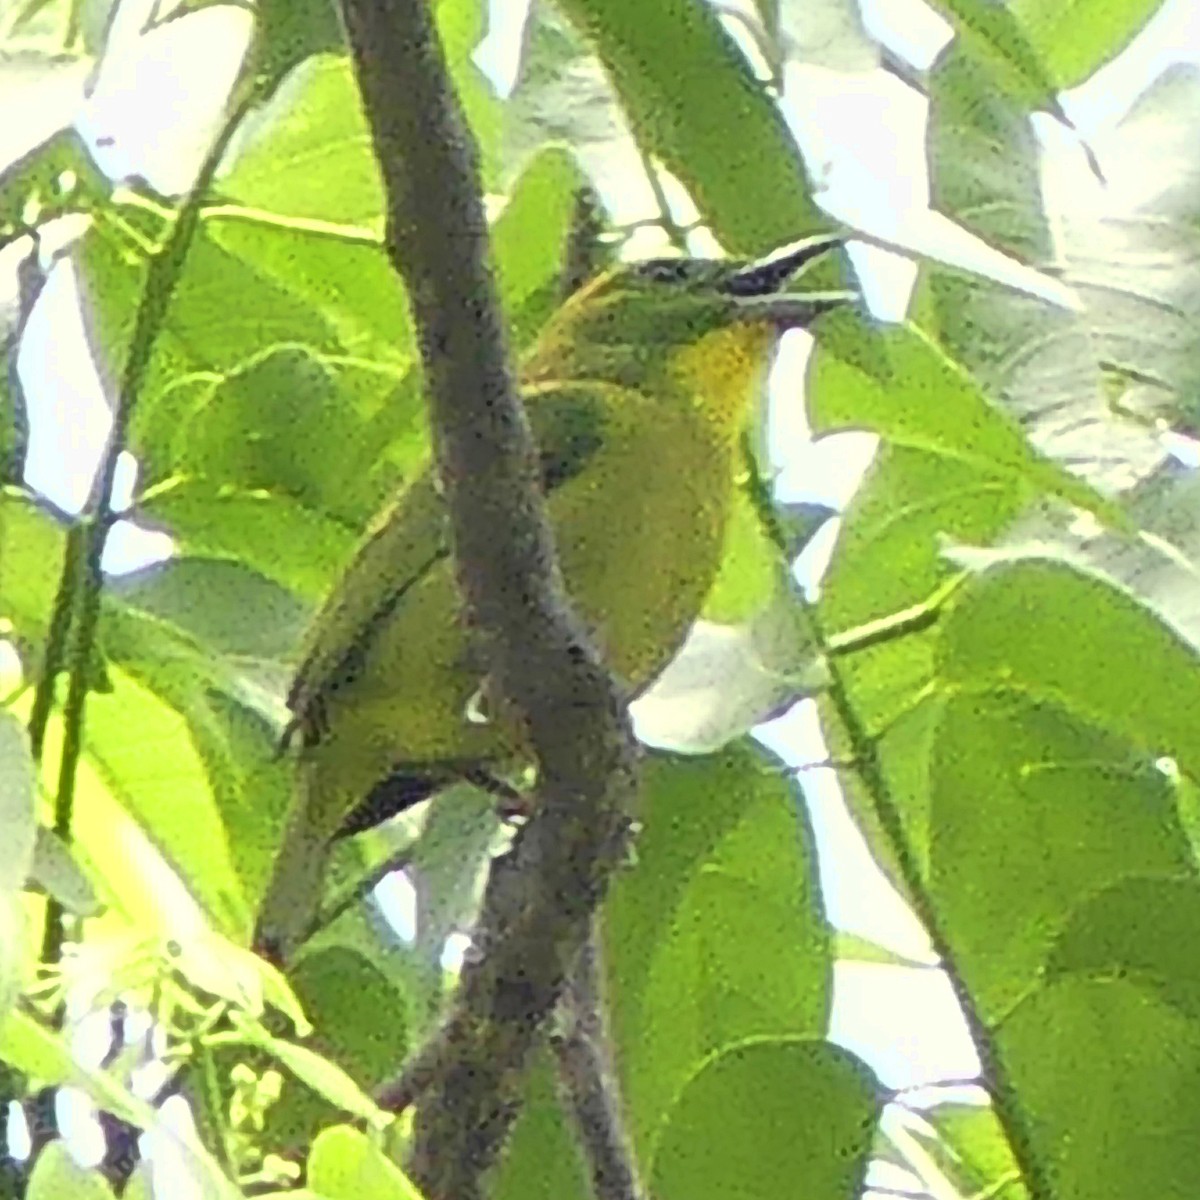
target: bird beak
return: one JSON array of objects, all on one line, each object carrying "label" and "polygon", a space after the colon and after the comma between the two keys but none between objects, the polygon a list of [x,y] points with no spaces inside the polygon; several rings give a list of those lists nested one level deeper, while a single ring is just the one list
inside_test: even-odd
[{"label": "bird beak", "polygon": [[845,236],[839,233],[817,235],[778,250],[767,257],[741,267],[720,285],[720,290],[736,298],[739,318],[753,321],[767,321],[781,328],[806,327],[822,314],[838,307],[860,303],[862,297],[855,291],[803,292],[786,293],[781,290],[799,273],[832,250],[844,244]]},{"label": "bird beak", "polygon": [[771,255],[742,266],[720,285],[720,290],[739,297],[767,296],[779,291],[799,272],[845,242],[845,236],[839,233],[817,235],[774,251]]},{"label": "bird beak", "polygon": [[739,298],[736,314],[737,320],[769,322],[780,329],[795,328],[806,328],[821,315],[834,309],[862,303],[860,293],[846,290],[838,291],[784,294]]}]

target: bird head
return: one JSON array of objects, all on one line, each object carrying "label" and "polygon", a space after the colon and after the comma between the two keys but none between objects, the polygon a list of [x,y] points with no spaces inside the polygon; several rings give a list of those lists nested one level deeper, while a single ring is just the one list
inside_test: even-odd
[{"label": "bird head", "polygon": [[860,299],[850,291],[810,293],[787,291],[794,278],[813,262],[844,242],[841,234],[812,237],[767,257],[753,262],[687,257],[657,258],[615,266],[597,277],[570,298],[549,321],[523,369],[523,380],[532,383],[553,379],[591,379],[637,387],[671,364],[674,356],[706,341],[711,335],[738,328],[755,336],[743,340],[767,343],[779,329],[808,326],[819,314]]}]

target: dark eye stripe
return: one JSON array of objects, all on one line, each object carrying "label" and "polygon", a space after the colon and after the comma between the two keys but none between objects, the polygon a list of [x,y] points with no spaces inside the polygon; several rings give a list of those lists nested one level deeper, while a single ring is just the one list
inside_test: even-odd
[{"label": "dark eye stripe", "polygon": [[648,260],[638,265],[638,274],[650,281],[662,283],[681,283],[686,281],[692,273],[693,263],[685,258],[663,258]]}]

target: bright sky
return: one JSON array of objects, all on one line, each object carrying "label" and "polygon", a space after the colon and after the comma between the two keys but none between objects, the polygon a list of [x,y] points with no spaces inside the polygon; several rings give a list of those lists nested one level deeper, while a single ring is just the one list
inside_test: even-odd
[{"label": "bright sky", "polygon": [[[848,75],[792,67],[788,73],[785,110],[825,189],[819,199],[831,213],[885,236],[939,249],[969,265],[974,254],[994,267],[996,258],[929,211],[923,147],[925,101],[888,74],[875,70]],[[77,128],[93,145],[100,136],[114,141],[96,150],[97,162],[115,176],[137,171],[166,191],[184,179],[214,120],[214,100],[228,86],[247,27],[247,13],[227,6],[207,8],[130,44],[120,59],[107,64],[90,99],[81,99]],[[34,403],[28,481],[67,510],[79,508],[110,419],[82,339],[72,269],[65,262],[56,267],[26,330],[18,365]],[[979,1066],[943,975],[934,969],[843,963],[837,967],[832,1036],[862,1055],[891,1087],[905,1087],[973,1076]],[[810,771],[805,788],[821,851],[823,885],[832,921],[917,961],[930,961],[928,939],[875,867],[828,771]],[[1076,125],[1094,139],[1121,117],[1138,92],[1172,61],[1200,61],[1200,0],[1171,0],[1121,58],[1063,100]],[[871,439],[853,434],[813,451],[799,405],[775,406],[771,447],[784,497],[816,499],[841,507],[849,498],[872,454]],[[916,0],[863,0],[868,29],[921,64],[929,60],[947,36],[943,23]],[[864,246],[854,252],[871,305],[880,316],[901,316],[916,270],[910,262]],[[810,762],[824,757],[812,705],[805,703],[763,730],[764,741],[791,762]],[[126,569],[167,552],[164,538],[121,525],[111,539],[106,562],[114,570]],[[1075,155],[1069,133],[1047,121],[1038,123],[1046,143],[1067,163]],[[829,527],[810,550],[805,570],[809,582],[817,576],[837,532]],[[154,0],[125,0],[121,29],[136,32]],[[486,46],[489,65],[503,76],[505,37],[496,37]],[[785,351],[783,372],[798,370],[805,352],[802,336]],[[497,0],[510,19],[516,0]],[[133,483],[132,462],[124,477],[125,495]]]}]

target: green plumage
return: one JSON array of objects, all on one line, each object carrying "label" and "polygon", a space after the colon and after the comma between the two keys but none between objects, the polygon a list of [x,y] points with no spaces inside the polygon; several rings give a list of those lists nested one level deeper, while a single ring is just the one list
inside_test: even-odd
[{"label": "green plumage", "polygon": [[[772,263],[756,292],[754,271],[724,262],[666,260],[617,269],[591,283],[558,311],[521,367],[522,397],[539,447],[546,501],[567,588],[611,666],[635,694],[646,687],[677,651],[706,597],[719,566],[738,442],[779,321],[794,325],[847,298],[782,297],[778,315],[747,297],[773,296],[800,263],[834,242],[801,251],[788,271]],[[294,715],[290,737],[298,745],[297,790],[273,876],[260,909],[255,945],[283,960],[308,933],[318,903],[331,841],[369,795],[405,807],[453,780],[522,763],[519,735],[507,722],[471,720],[486,673],[461,611],[449,541],[448,518],[434,473],[429,467],[376,520],[312,623],[288,701]]]}]

